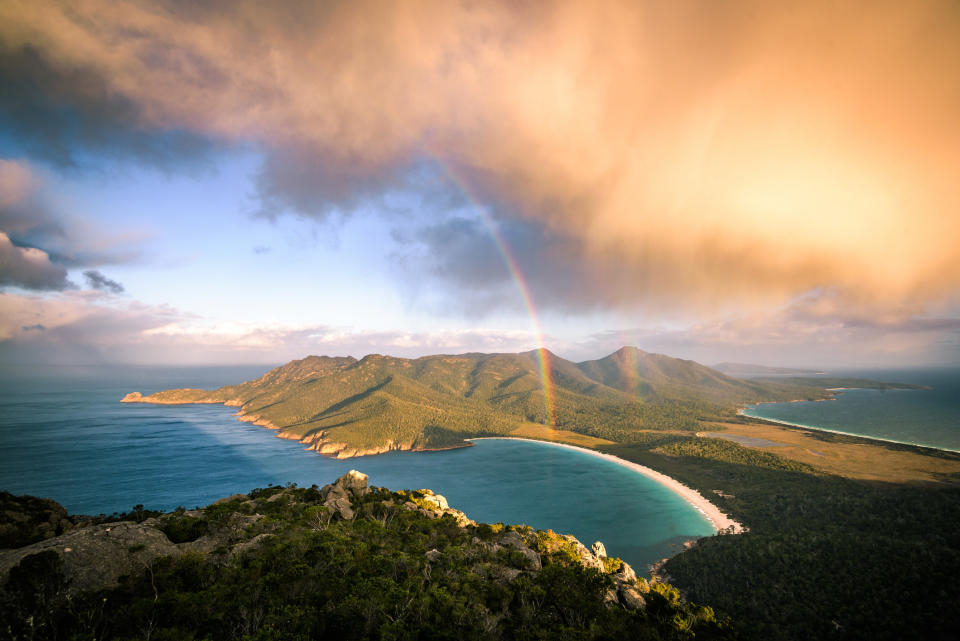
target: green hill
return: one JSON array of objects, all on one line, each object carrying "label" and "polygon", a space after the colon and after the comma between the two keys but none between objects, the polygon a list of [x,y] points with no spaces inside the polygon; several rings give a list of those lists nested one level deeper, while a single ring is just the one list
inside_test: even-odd
[{"label": "green hill", "polygon": [[191,389],[169,390],[147,396],[131,393],[123,401],[169,404],[186,403],[223,403],[240,408],[238,418],[278,430],[278,436],[299,440],[322,453],[343,458],[392,450],[429,449],[462,446],[466,437],[507,434],[525,423],[537,423],[616,441],[634,441],[643,430],[696,430],[701,419],[733,418],[736,407],[749,402],[825,398],[831,394],[810,380],[793,383],[739,380],[694,362],[625,347],[602,359],[575,364],[545,350],[552,405],[548,406],[542,379],[539,353],[438,355],[409,359],[372,354],[361,359],[312,356],[283,365],[255,380],[210,391]]}]

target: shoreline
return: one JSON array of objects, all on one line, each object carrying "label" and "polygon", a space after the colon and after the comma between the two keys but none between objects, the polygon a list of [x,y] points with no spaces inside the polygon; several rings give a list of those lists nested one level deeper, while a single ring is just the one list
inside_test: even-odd
[{"label": "shoreline", "polygon": [[[737,410],[737,415],[761,421],[792,427],[830,433],[886,443],[952,453],[957,454],[960,450],[943,447],[904,441],[843,431],[829,428],[792,422],[784,420],[750,415],[745,412],[750,407],[744,407]],[[750,404],[754,407],[762,403]],[[767,402],[761,404],[776,404]],[[803,401],[788,401],[791,402],[805,402]]]},{"label": "shoreline", "polygon": [[515,440],[530,441],[577,451],[603,459],[631,470],[656,482],[675,493],[700,513],[708,522],[717,534],[730,533],[735,535],[749,530],[728,516],[697,491],[662,473],[645,466],[602,452],[568,444],[529,438],[515,437],[477,437],[465,440],[469,441],[484,440]]}]

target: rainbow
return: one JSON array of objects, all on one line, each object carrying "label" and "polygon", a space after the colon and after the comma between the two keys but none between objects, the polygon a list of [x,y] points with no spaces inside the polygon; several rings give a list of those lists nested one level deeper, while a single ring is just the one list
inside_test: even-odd
[{"label": "rainbow", "polygon": [[471,202],[492,239],[506,266],[519,293],[530,320],[537,346],[535,350],[537,357],[539,373],[544,399],[547,427],[556,427],[555,398],[551,376],[550,353],[545,346],[540,322],[528,284],[513,254],[499,230],[498,226],[481,203],[473,194],[466,181],[459,178],[454,169],[437,156],[432,156],[448,179],[456,185],[464,196]]}]

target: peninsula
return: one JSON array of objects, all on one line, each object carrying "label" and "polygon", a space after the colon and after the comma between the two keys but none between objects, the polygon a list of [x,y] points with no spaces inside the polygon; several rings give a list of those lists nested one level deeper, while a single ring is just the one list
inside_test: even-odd
[{"label": "peninsula", "polygon": [[640,433],[671,431],[695,433],[704,420],[736,420],[736,409],[748,403],[828,399],[839,378],[820,385],[816,379],[740,380],[694,362],[625,347],[604,358],[575,364],[542,349],[518,354],[484,354],[440,355],[409,359],[372,354],[363,358],[312,356],[283,365],[254,380],[213,390],[175,389],[144,395],[133,391],[122,402],[163,404],[220,403],[238,408],[237,419],[276,430],[279,438],[295,440],[322,454],[342,459],[397,450],[425,450],[467,446],[466,437],[516,435],[529,425],[544,426],[610,442],[633,442]]}]

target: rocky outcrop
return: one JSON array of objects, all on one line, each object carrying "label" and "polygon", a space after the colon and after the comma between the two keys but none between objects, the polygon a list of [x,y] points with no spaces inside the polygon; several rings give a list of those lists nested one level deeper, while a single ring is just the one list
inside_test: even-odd
[{"label": "rocky outcrop", "polygon": [[646,606],[646,601],[638,588],[628,585],[619,587],[619,598],[624,607],[630,610],[644,609]]},{"label": "rocky outcrop", "polygon": [[476,522],[468,518],[462,511],[449,507],[446,499],[442,495],[436,494],[428,489],[421,489],[409,493],[410,499],[401,505],[406,509],[417,511],[431,518],[441,518],[445,515],[449,515],[455,519],[460,527],[475,526]]},{"label": "rocky outcrop", "polygon": [[500,539],[498,544],[493,549],[504,548],[518,552],[523,555],[527,569],[537,571],[542,570],[542,561],[539,553],[532,549],[518,532],[514,531],[507,531]]},{"label": "rocky outcrop", "polygon": [[32,555],[48,551],[55,553],[61,561],[68,595],[84,591],[102,589],[116,585],[122,576],[142,573],[156,558],[178,554],[178,548],[156,526],[131,522],[115,522],[106,524],[84,527],[52,539],[0,554],[0,577],[4,577],[16,566]]},{"label": "rocky outcrop", "polygon": [[332,484],[324,486],[320,491],[324,499],[324,505],[330,512],[331,516],[335,515],[344,520],[350,520],[354,518],[354,512],[352,502],[353,498],[358,498],[370,492],[368,485],[368,476],[355,470],[350,470],[348,473],[339,478]]},{"label": "rocky outcrop", "polygon": [[599,558],[603,558],[607,556],[604,544],[599,541],[595,541],[591,547],[591,551],[593,555]]}]

